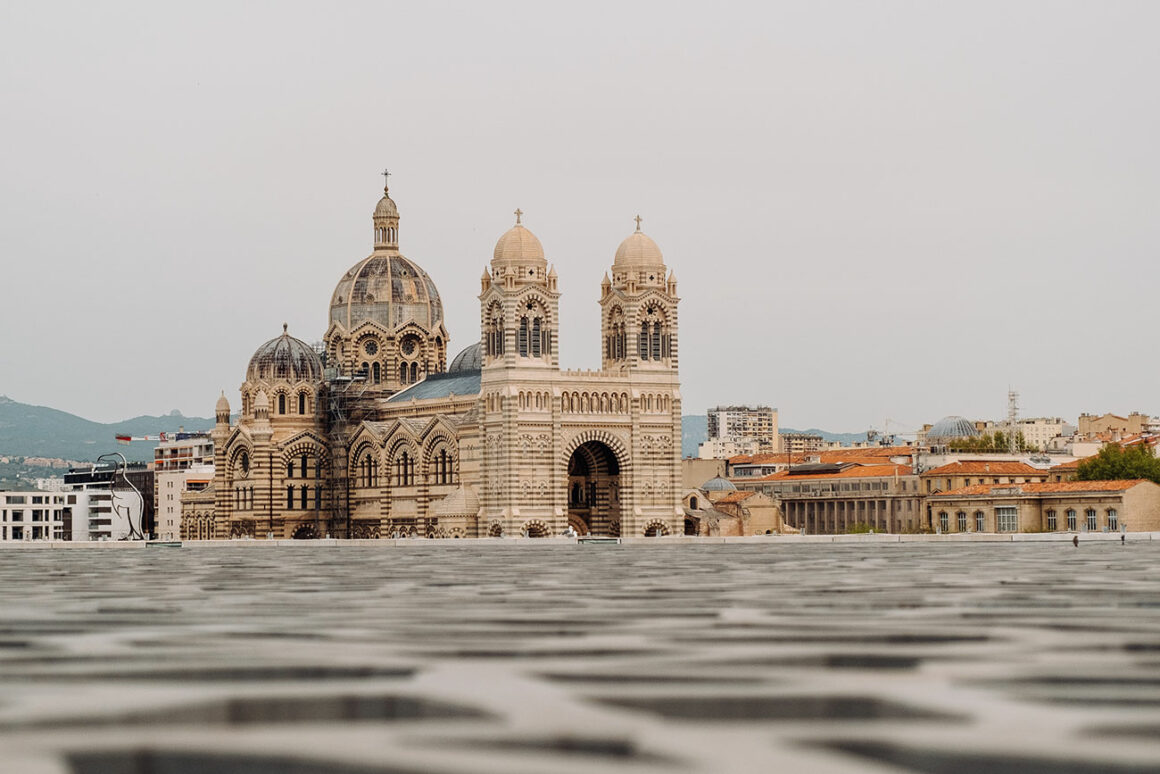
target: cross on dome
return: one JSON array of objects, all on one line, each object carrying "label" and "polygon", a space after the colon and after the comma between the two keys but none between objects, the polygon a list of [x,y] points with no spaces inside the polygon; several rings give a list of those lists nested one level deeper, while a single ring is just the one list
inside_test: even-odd
[{"label": "cross on dome", "polygon": [[384,192],[388,192],[389,177],[391,173],[390,173],[388,169],[384,168],[383,172],[381,173],[384,177]]},{"label": "cross on dome", "polygon": [[634,219],[636,223],[636,232],[641,232],[641,227],[640,225],[642,221],[642,217],[638,214]]},{"label": "cross on dome", "polygon": [[521,209],[517,208],[514,212],[516,219],[516,225],[521,225],[521,217],[523,213]]}]

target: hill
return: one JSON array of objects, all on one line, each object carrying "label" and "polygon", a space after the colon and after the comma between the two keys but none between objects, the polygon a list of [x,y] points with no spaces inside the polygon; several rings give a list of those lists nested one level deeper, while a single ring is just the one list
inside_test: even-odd
[{"label": "hill", "polygon": [[145,436],[165,432],[175,432],[182,426],[187,431],[211,430],[215,424],[213,419],[182,416],[179,411],[163,416],[140,416],[119,422],[106,424],[91,421],[57,409],[21,403],[0,395],[0,455],[47,457],[89,462],[104,452],[120,451],[130,461],[152,461],[155,442],[135,442],[124,447],[115,441],[115,435]]}]

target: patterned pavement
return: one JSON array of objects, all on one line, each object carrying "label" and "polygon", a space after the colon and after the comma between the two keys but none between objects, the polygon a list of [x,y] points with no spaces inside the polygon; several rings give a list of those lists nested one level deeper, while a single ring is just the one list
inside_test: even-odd
[{"label": "patterned pavement", "polygon": [[580,772],[928,772],[932,774],[1160,771],[1160,543],[814,545],[773,541],[758,544],[540,545],[536,541],[442,542],[401,547],[212,545],[124,550],[109,547],[0,551],[0,771],[63,774],[192,774],[206,772],[417,774]]}]

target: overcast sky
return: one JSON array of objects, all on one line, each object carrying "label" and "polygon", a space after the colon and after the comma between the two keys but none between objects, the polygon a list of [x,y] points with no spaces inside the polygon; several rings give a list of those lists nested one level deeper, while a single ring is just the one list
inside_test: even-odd
[{"label": "overcast sky", "polygon": [[1010,385],[1021,392],[1025,416],[1160,410],[1156,299],[1160,237],[1160,2],[816,2],[795,3],[388,3],[0,4],[0,289],[0,394],[106,421],[172,410],[209,417],[221,388],[236,407],[248,357],[287,322],[293,336],[320,340],[334,284],[371,250],[373,211],[387,166],[401,217],[401,249],[430,273],[442,294],[453,354],[478,338],[478,277],[518,206],[560,274],[562,365],[599,367],[599,283],[638,212],[680,280],[681,375],[685,414],[720,403],[761,402],[780,408],[782,425],[838,430],[911,429],[949,414],[998,419]]}]

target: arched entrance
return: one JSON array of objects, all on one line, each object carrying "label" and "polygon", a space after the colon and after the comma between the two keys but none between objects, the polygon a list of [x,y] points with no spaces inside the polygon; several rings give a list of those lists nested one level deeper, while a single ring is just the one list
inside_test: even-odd
[{"label": "arched entrance", "polygon": [[301,539],[317,539],[318,535],[314,525],[310,524],[301,524],[292,532],[292,539],[300,540]]},{"label": "arched entrance", "polygon": [[589,441],[578,446],[568,461],[568,522],[580,535],[618,535],[620,528],[620,499],[619,486],[620,466],[613,451],[605,444],[599,441]]}]

